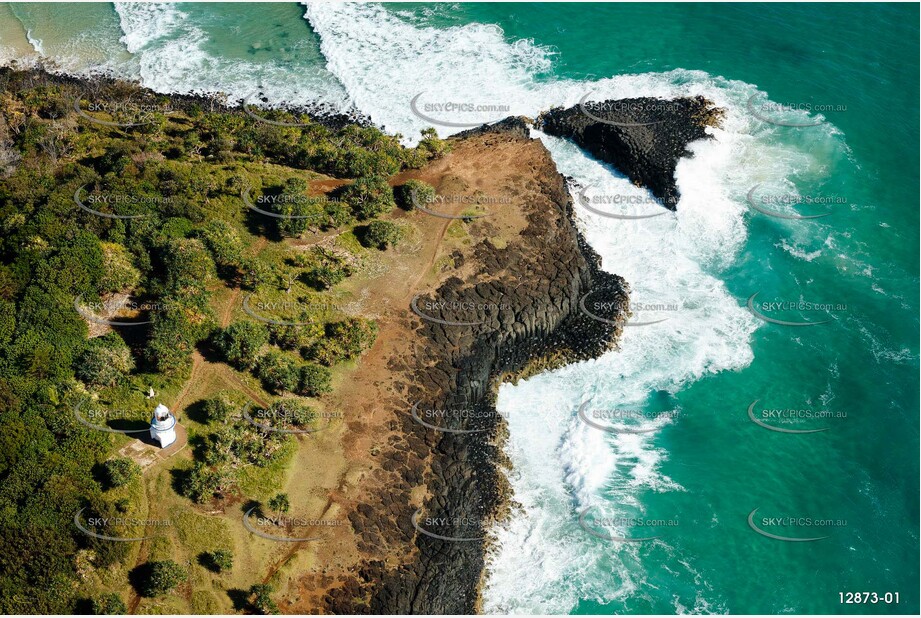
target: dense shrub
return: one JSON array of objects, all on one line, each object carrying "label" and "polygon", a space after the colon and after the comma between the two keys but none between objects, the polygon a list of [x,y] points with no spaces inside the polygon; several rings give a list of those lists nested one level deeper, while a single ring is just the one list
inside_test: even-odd
[{"label": "dense shrub", "polygon": [[207,303],[207,297],[200,294],[181,298],[161,297],[159,310],[152,313],[151,335],[146,348],[146,354],[159,372],[172,376],[181,375],[191,367],[191,358],[197,343],[205,338],[214,326],[214,321]]},{"label": "dense shrub", "polygon": [[327,290],[331,288],[353,274],[353,270],[345,258],[331,251],[320,248],[316,248],[306,257],[300,258],[308,267],[302,277],[305,283],[320,291]]},{"label": "dense shrub", "polygon": [[270,499],[267,506],[273,511],[279,513],[287,513],[290,509],[290,501],[288,495],[285,493],[279,493]]},{"label": "dense shrub", "polygon": [[171,591],[177,586],[187,580],[188,576],[185,570],[178,564],[171,560],[165,560],[146,563],[146,576],[139,591],[143,596],[150,597],[161,596]]},{"label": "dense shrub", "polygon": [[331,372],[325,367],[311,363],[306,363],[300,367],[299,374],[297,393],[307,396],[318,396],[331,391]]},{"label": "dense shrub", "polygon": [[251,422],[242,420],[231,424],[224,425],[206,437],[200,454],[202,462],[211,469],[210,473],[216,483],[215,493],[223,493],[235,484],[235,473],[240,466],[248,465],[265,466],[272,462],[287,438],[283,433],[264,431]]},{"label": "dense shrub", "polygon": [[345,320],[325,324],[325,337],[318,340],[309,348],[304,351],[304,356],[327,366],[331,366],[340,361],[353,359],[358,357],[374,343],[377,335],[377,325],[372,321],[356,318],[349,318]]},{"label": "dense shrub", "polygon": [[260,349],[268,343],[269,335],[266,325],[245,321],[237,321],[217,333],[214,338],[214,345],[221,353],[227,362],[240,369],[249,369],[255,366],[259,356]]},{"label": "dense shrub", "polygon": [[271,615],[280,614],[280,610],[270,596],[274,590],[272,586],[268,584],[254,584],[249,591],[249,602],[255,614],[263,615]]},{"label": "dense shrub", "polygon": [[118,594],[114,592],[109,592],[96,597],[91,601],[93,615],[124,615],[128,613],[126,605]]},{"label": "dense shrub", "polygon": [[256,368],[257,375],[267,389],[277,392],[297,392],[300,380],[298,363],[283,353],[273,350],[260,357]]},{"label": "dense shrub", "polygon": [[212,423],[226,423],[234,414],[237,408],[227,392],[223,391],[204,401],[202,407],[207,422]]},{"label": "dense shrub", "polygon": [[321,291],[330,289],[337,284],[343,281],[352,274],[351,268],[344,264],[320,264],[311,268],[304,273],[303,278],[304,282],[314,288]]},{"label": "dense shrub", "polygon": [[75,364],[75,375],[88,384],[99,386],[112,386],[120,382],[133,370],[135,365],[129,348],[117,333],[111,332],[104,336],[91,339],[87,342],[85,350],[78,358]]},{"label": "dense shrub", "polygon": [[[312,344],[325,333],[323,324],[316,322],[301,324],[290,324],[286,325],[274,324],[269,325],[272,343],[285,350],[298,351]],[[296,317],[298,321],[306,322],[308,317],[305,313]]]},{"label": "dense shrub", "polygon": [[249,290],[254,290],[259,286],[267,283],[272,280],[273,274],[271,268],[264,262],[257,258],[244,258],[241,262],[239,269],[241,278],[240,283],[243,288]]},{"label": "dense shrub", "polygon": [[308,230],[322,227],[329,222],[325,210],[327,200],[323,198],[307,196],[308,185],[306,181],[300,178],[291,178],[285,182],[280,193],[274,197],[273,212],[283,216],[276,219],[279,234],[286,237],[299,237]]},{"label": "dense shrub", "polygon": [[103,258],[102,271],[99,283],[99,293],[127,291],[138,285],[141,275],[138,269],[134,267],[131,255],[124,246],[116,243],[102,242],[101,246]]},{"label": "dense shrub", "polygon": [[408,211],[412,211],[418,206],[426,207],[435,200],[437,194],[434,187],[423,181],[411,179],[393,189],[396,201],[400,208]]},{"label": "dense shrub", "polygon": [[223,268],[239,266],[243,256],[244,244],[236,230],[228,223],[222,220],[212,220],[200,232],[201,238],[218,266]]},{"label": "dense shrub", "polygon": [[366,228],[361,237],[362,244],[366,246],[383,250],[396,245],[404,236],[404,230],[398,225],[389,221],[376,220],[371,222]]},{"label": "dense shrub", "polygon": [[269,408],[267,412],[267,416],[271,421],[272,425],[278,427],[287,429],[292,428],[304,428],[314,421],[317,415],[313,408],[305,401],[295,397],[287,397],[279,400],[273,403]]},{"label": "dense shrub", "polygon": [[392,211],[395,206],[393,191],[383,176],[366,176],[357,179],[351,184],[344,187],[340,193],[341,198],[351,207],[358,219],[367,220]]},{"label": "dense shrub", "polygon": [[127,485],[140,476],[141,472],[140,466],[135,462],[127,458],[117,458],[105,462],[104,467],[107,482],[110,487],[121,487]]},{"label": "dense shrub", "polygon": [[224,494],[232,485],[232,479],[228,470],[197,461],[192,468],[183,478],[180,485],[180,493],[198,503],[205,503],[217,496]]},{"label": "dense shrub", "polygon": [[200,239],[174,239],[167,244],[164,256],[164,262],[167,286],[174,295],[194,295],[203,293],[206,286],[213,278],[215,270],[214,262]]},{"label": "dense shrub", "polygon": [[233,566],[233,555],[231,551],[226,549],[218,549],[204,554],[204,561],[210,570],[219,573],[230,571]]}]

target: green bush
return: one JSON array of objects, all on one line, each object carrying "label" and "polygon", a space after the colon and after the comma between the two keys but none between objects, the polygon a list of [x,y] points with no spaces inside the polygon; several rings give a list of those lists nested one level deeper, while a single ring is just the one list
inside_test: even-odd
[{"label": "green bush", "polygon": [[164,255],[164,262],[167,286],[174,294],[185,295],[195,295],[203,293],[207,284],[212,280],[215,272],[214,262],[200,239],[176,239],[168,242]]},{"label": "green bush", "polygon": [[92,613],[95,615],[124,615],[128,613],[126,605],[118,594],[114,592],[108,592],[92,599]]},{"label": "green bush", "polygon": [[[225,425],[207,436],[200,446],[202,452],[195,454],[201,458],[192,471],[194,473],[199,463],[203,468],[197,473],[201,479],[208,482],[202,486],[206,491],[197,492],[199,502],[203,502],[215,495],[225,495],[236,483],[236,474],[241,467],[249,465],[264,467],[273,462],[288,437],[278,432],[265,431],[249,421],[240,421],[235,423]],[[195,499],[195,491],[182,494]],[[195,486],[191,485],[185,489],[193,490]]]},{"label": "green bush", "polygon": [[231,551],[226,549],[218,549],[211,552],[207,552],[203,558],[209,569],[217,573],[227,572],[231,570],[233,566],[233,555]]},{"label": "green bush", "polygon": [[330,289],[337,284],[343,281],[352,274],[351,268],[346,265],[322,264],[312,268],[304,273],[303,278],[304,282],[314,288],[321,291]]},{"label": "green bush", "polygon": [[413,211],[417,206],[428,207],[435,199],[437,194],[434,188],[426,182],[414,179],[410,179],[404,183],[395,187],[394,191],[396,202],[401,208],[407,211]]},{"label": "green bush", "polygon": [[451,143],[438,137],[437,131],[430,127],[425,129],[421,130],[421,139],[416,149],[424,153],[427,160],[439,158],[451,150]]},{"label": "green bush", "polygon": [[273,212],[283,216],[276,219],[279,234],[284,237],[299,237],[309,230],[324,227],[328,221],[325,209],[326,205],[326,199],[321,197],[311,197],[307,195],[308,183],[301,178],[291,178],[286,181],[281,190],[274,198],[271,208]]},{"label": "green bush", "polygon": [[214,337],[214,345],[222,354],[225,360],[230,364],[241,369],[250,369],[255,366],[258,359],[260,350],[269,341],[269,334],[265,325],[246,321],[237,321],[217,333]]},{"label": "green bush", "polygon": [[312,363],[306,363],[300,367],[297,393],[307,396],[318,396],[331,391],[331,373],[328,368]]},{"label": "green bush", "polygon": [[244,244],[236,230],[228,223],[222,220],[212,220],[200,232],[200,236],[212,256],[215,263],[219,266],[224,268],[238,266],[243,258]]},{"label": "green bush", "polygon": [[104,242],[100,244],[103,256],[103,269],[99,283],[99,293],[121,292],[134,289],[139,283],[141,274],[133,264],[132,256],[125,247],[116,243]]},{"label": "green bush", "polygon": [[318,290],[327,290],[331,288],[353,274],[353,269],[342,256],[332,251],[318,247],[315,247],[310,253],[301,253],[295,261],[297,265],[308,267],[302,276],[305,283]]},{"label": "green bush", "polygon": [[141,472],[140,466],[135,462],[127,458],[116,458],[105,462],[103,466],[104,468],[107,482],[110,487],[122,487],[127,485],[140,476]]},{"label": "green bush", "polygon": [[352,209],[359,220],[367,220],[392,211],[395,206],[393,192],[386,179],[380,176],[367,176],[359,178],[342,189],[340,195]]},{"label": "green bush", "polygon": [[270,595],[274,590],[272,586],[268,584],[256,584],[250,587],[250,594],[249,601],[254,613],[262,615],[269,615],[280,614],[279,608],[271,598]]},{"label": "green bush", "polygon": [[[269,330],[271,334],[271,341],[279,347],[285,350],[298,351],[313,344],[316,340],[324,335],[324,328],[322,324],[317,322],[311,322],[306,324],[288,325],[273,324],[269,325]],[[300,321],[305,321],[309,318],[305,313],[295,318]]]},{"label": "green bush", "polygon": [[325,336],[303,351],[305,358],[314,360],[329,367],[343,360],[350,360],[358,357],[374,343],[377,335],[377,325],[372,321],[359,318],[349,318],[345,320],[325,324]]},{"label": "green bush", "polygon": [[143,583],[140,592],[144,597],[154,597],[161,596],[171,591],[177,586],[187,580],[188,576],[185,570],[178,564],[171,560],[147,562],[147,578]]},{"label": "green bush", "polygon": [[257,375],[267,389],[277,392],[298,392],[301,379],[298,363],[283,353],[273,350],[259,358],[256,368]]},{"label": "green bush", "polygon": [[269,509],[277,513],[287,513],[290,509],[290,501],[288,495],[285,493],[279,493],[269,500],[268,505]]},{"label": "green bush", "polygon": [[241,262],[239,268],[241,279],[240,283],[243,288],[249,290],[254,290],[259,286],[267,283],[273,279],[273,273],[271,267],[263,261],[258,258],[244,258]]},{"label": "green bush", "polygon": [[284,398],[273,403],[268,410],[268,416],[272,421],[273,425],[285,428],[304,428],[314,421],[317,415],[313,408],[304,401],[298,398]]},{"label": "green bush", "polygon": [[231,479],[229,471],[197,461],[182,479],[180,486],[180,494],[198,503],[203,504],[224,493],[231,486]]},{"label": "green bush", "polygon": [[203,412],[208,423],[226,423],[233,415],[236,410],[236,406],[227,393],[223,391],[204,401],[203,406]]},{"label": "green bush", "polygon": [[361,238],[362,244],[368,247],[384,250],[391,246],[395,246],[404,236],[404,230],[398,225],[389,221],[376,220],[371,222],[366,228]]},{"label": "green bush", "polygon": [[148,357],[159,372],[171,376],[182,375],[190,369],[192,355],[198,342],[204,339],[213,327],[214,321],[207,303],[208,297],[204,294],[179,297],[163,296],[159,302],[162,306],[152,314],[151,336],[145,351]]},{"label": "green bush", "polygon": [[105,387],[112,386],[122,381],[135,367],[134,360],[128,347],[117,333],[112,332],[102,336],[89,340],[84,351],[78,358],[75,364],[75,375],[88,384]]}]

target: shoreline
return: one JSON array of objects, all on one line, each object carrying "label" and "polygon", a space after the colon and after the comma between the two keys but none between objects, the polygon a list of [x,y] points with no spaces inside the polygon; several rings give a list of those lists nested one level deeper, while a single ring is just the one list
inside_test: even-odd
[{"label": "shoreline", "polygon": [[[444,410],[461,405],[479,411],[486,424],[475,424],[465,417],[453,428],[470,434],[442,432],[422,428],[404,412],[400,427],[419,457],[429,463],[421,485],[429,491],[416,509],[397,508],[394,521],[368,513],[353,519],[353,526],[364,533],[368,528],[384,539],[396,534],[414,545],[416,551],[395,569],[370,560],[360,571],[364,575],[343,587],[351,591],[365,590],[370,595],[367,607],[337,594],[328,607],[333,613],[360,611],[363,607],[377,613],[476,613],[480,608],[486,557],[490,548],[488,529],[508,515],[513,498],[506,478],[509,462],[503,447],[509,429],[494,407],[498,385],[599,355],[615,346],[627,312],[627,286],[623,279],[600,270],[600,259],[575,226],[571,194],[543,144],[529,137],[525,121],[513,118],[451,138],[460,155],[474,150],[494,164],[512,153],[532,164],[527,182],[539,185],[521,192],[522,212],[504,213],[509,220],[474,223],[470,228],[520,241],[498,248],[488,236],[474,247],[469,273],[465,278],[449,277],[436,290],[434,298],[507,305],[508,315],[480,314],[483,324],[473,329],[413,318],[416,334],[423,344],[429,364],[418,369],[401,368],[413,378],[405,390],[405,405],[422,400]],[[589,290],[604,293],[621,308],[617,325],[589,319],[578,309],[579,299]],[[406,527],[408,517],[421,510],[432,521],[472,518],[477,524],[465,532],[426,534]],[[412,503],[410,492],[391,491],[401,483],[393,482],[382,501]],[[416,473],[395,463],[403,481],[411,481]],[[513,175],[518,169],[507,164],[496,176]],[[412,441],[414,434],[424,435],[424,441]]]}]

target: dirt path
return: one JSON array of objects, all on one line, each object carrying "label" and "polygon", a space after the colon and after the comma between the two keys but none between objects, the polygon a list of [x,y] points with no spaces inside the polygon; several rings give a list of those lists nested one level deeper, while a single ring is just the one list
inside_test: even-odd
[{"label": "dirt path", "polygon": [[[232,368],[222,363],[215,363],[209,361],[196,349],[192,355],[192,367],[189,376],[173,403],[172,410],[177,416],[184,407],[191,394],[196,393],[196,387],[205,386],[218,382],[243,392],[259,405],[266,406],[270,405],[263,396],[244,383]],[[226,328],[230,323],[242,291],[239,287],[235,287],[228,298],[220,308],[219,322],[220,328]],[[128,614],[135,614],[143,598],[133,590],[128,606]],[[258,256],[269,242],[265,237],[259,237],[252,245],[254,256]],[[146,561],[148,553],[147,542],[142,542],[135,565],[135,569]],[[150,505],[151,496],[148,492],[147,497]]]}]

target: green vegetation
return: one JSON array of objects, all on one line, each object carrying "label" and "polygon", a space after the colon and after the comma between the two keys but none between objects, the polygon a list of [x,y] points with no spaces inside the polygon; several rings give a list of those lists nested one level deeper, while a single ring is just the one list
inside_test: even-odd
[{"label": "green vegetation", "polygon": [[135,367],[135,362],[128,347],[117,333],[111,332],[104,336],[89,340],[83,352],[78,358],[75,364],[75,375],[89,385],[100,386],[113,386],[124,380]]},{"label": "green vegetation", "polygon": [[237,411],[237,407],[231,398],[229,393],[223,391],[204,401],[202,408],[206,421],[211,423],[225,424],[233,415]]},{"label": "green vegetation", "polygon": [[205,245],[210,252],[215,264],[225,272],[235,272],[243,263],[244,244],[240,236],[231,224],[222,220],[212,220],[198,232]]},{"label": "green vegetation", "polygon": [[426,206],[436,199],[436,193],[435,188],[423,181],[411,179],[394,188],[394,194],[398,205],[405,210],[410,211],[414,210],[418,206]]},{"label": "green vegetation", "polygon": [[404,236],[404,230],[398,225],[389,221],[373,221],[367,226],[362,237],[362,241],[365,246],[384,250],[391,246],[395,246]]},{"label": "green vegetation", "polygon": [[157,597],[171,592],[174,588],[188,579],[188,574],[180,565],[171,560],[166,560],[147,563],[141,567],[143,571],[140,575],[139,594],[148,597]]},{"label": "green vegetation", "polygon": [[317,339],[315,343],[307,349],[302,351],[305,357],[318,362],[326,366],[331,366],[342,361],[355,359],[372,345],[377,335],[377,326],[374,322],[359,318],[349,318],[344,320],[326,324],[323,338]]},{"label": "green vegetation", "polygon": [[[415,149],[402,148],[400,140],[373,127],[328,125],[305,119],[306,127],[280,127],[257,122],[241,111],[210,102],[159,95],[133,85],[101,79],[86,83],[33,71],[0,70],[0,411],[0,612],[8,614],[70,614],[84,601],[97,613],[124,612],[121,596],[105,593],[131,582],[142,594],[160,595],[186,580],[185,570],[173,561],[157,560],[125,577],[138,552],[135,544],[107,542],[84,535],[73,526],[74,514],[84,509],[84,517],[146,516],[145,488],[170,484],[138,479],[136,466],[113,456],[130,438],[92,430],[75,419],[72,405],[83,400],[140,411],[147,388],[175,396],[189,377],[196,353],[208,354],[208,340],[232,366],[253,370],[276,391],[318,396],[330,388],[330,365],[357,357],[374,341],[375,324],[314,315],[308,325],[278,328],[239,321],[216,333],[214,298],[229,298],[231,287],[268,295],[287,285],[293,296],[327,292],[355,270],[340,254],[311,251],[308,262],[290,264],[285,260],[298,252],[285,245],[275,253],[262,249],[319,229],[351,239],[359,218],[368,223],[392,210],[395,200],[386,179],[406,169],[420,167],[446,150],[447,144],[429,131]],[[204,424],[189,427],[194,462],[174,460],[175,488],[196,503],[238,496],[253,470],[272,470],[283,463],[294,438],[261,429],[241,418],[230,395],[219,393],[202,404]],[[100,100],[174,110],[150,115],[145,125],[113,127],[87,121],[73,110],[77,99],[85,110]],[[137,326],[111,328],[85,319],[73,308],[78,297],[88,307],[124,298],[140,307]],[[268,218],[247,208],[240,196],[248,188],[278,213],[320,215],[301,219]],[[284,398],[285,424],[310,423],[316,417],[308,402]],[[332,199],[310,196],[310,181],[330,178],[343,187]],[[252,589],[253,611],[278,611],[265,588]],[[99,118],[131,122],[133,114],[114,111]],[[114,216],[97,216],[74,202],[77,193],[84,207]],[[275,111],[268,116],[291,120],[289,112]],[[159,555],[170,550],[166,536]]]},{"label": "green vegetation", "polygon": [[110,487],[122,487],[127,485],[140,476],[141,472],[140,466],[132,460],[124,458],[117,458],[105,462],[104,466],[107,482]]},{"label": "green vegetation", "polygon": [[231,570],[233,566],[233,555],[231,551],[226,549],[218,549],[210,552],[206,552],[203,556],[203,561],[209,569],[217,573],[227,572]]},{"label": "green vegetation", "polygon": [[254,584],[249,591],[249,603],[254,613],[262,615],[270,615],[279,614],[280,610],[270,596],[274,590],[272,586],[268,584]]},{"label": "green vegetation", "polygon": [[331,289],[336,284],[341,282],[353,274],[353,270],[343,257],[331,251],[316,247],[312,252],[310,257],[300,259],[307,268],[302,277],[305,282],[316,290],[322,291]]},{"label": "green vegetation", "polygon": [[280,493],[271,498],[268,503],[269,509],[278,513],[287,513],[290,509],[290,501],[288,495],[284,493]]},{"label": "green vegetation", "polygon": [[354,183],[343,188],[340,194],[341,198],[347,202],[360,220],[367,220],[392,211],[395,205],[393,192],[386,179],[380,176],[359,177]]},{"label": "green vegetation", "polygon": [[127,608],[121,597],[117,593],[111,592],[98,596],[92,600],[92,613],[95,615],[124,615],[128,613]]},{"label": "green vegetation", "polygon": [[269,333],[265,325],[260,323],[240,321],[231,324],[225,329],[218,331],[214,338],[215,347],[220,351],[227,362],[241,369],[250,369],[255,366],[259,356],[260,349],[269,342]]},{"label": "green vegetation", "polygon": [[99,283],[99,292],[116,292],[133,290],[139,283],[142,274],[133,266],[133,259],[129,251],[122,245],[112,242],[101,242],[100,244],[103,254],[102,274]]}]

